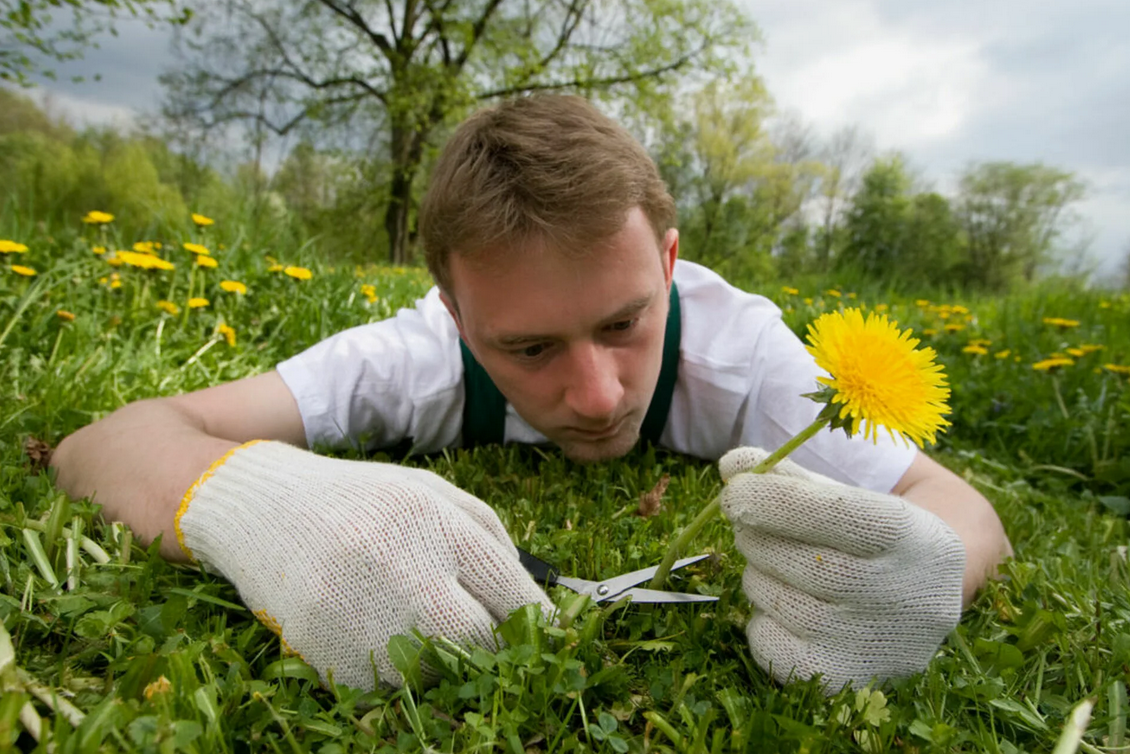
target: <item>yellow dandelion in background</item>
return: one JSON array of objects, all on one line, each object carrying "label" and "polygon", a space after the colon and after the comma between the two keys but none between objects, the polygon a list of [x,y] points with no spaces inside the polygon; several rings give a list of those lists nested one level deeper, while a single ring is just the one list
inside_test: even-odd
[{"label": "yellow dandelion in background", "polygon": [[885,303],[876,304],[874,308],[876,312],[881,313],[887,312],[889,309],[889,305]]},{"label": "yellow dandelion in background", "polygon": [[805,299],[804,297],[804,303],[807,305],[811,306],[813,303],[814,299],[810,297],[806,297]]},{"label": "yellow dandelion in background", "polygon": [[173,302],[166,300],[159,300],[156,304],[156,306],[171,315],[177,315],[180,311],[179,306]]},{"label": "yellow dandelion in background", "polygon": [[1011,349],[1004,349],[993,354],[996,359],[1003,359],[1008,358],[1011,354]]},{"label": "yellow dandelion in background", "polygon": [[123,263],[130,266],[145,269],[172,270],[176,267],[170,262],[152,254],[120,250],[115,252],[115,258],[119,263]]},{"label": "yellow dandelion in background", "polygon": [[829,289],[823,292],[826,294],[833,297],[838,298],[842,296],[841,292],[835,289]]},{"label": "yellow dandelion in background", "polygon": [[361,293],[365,296],[369,303],[373,303],[378,300],[379,296],[377,295],[375,286],[370,284],[363,284],[361,287]]},{"label": "yellow dandelion in background", "polygon": [[159,242],[151,241],[140,241],[134,243],[132,246],[133,251],[140,253],[153,254],[162,247]]},{"label": "yellow dandelion in background", "polygon": [[208,268],[215,268],[218,266],[218,262],[210,256],[202,255],[196,255],[196,263],[199,267]]},{"label": "yellow dandelion in background", "polygon": [[91,210],[82,218],[82,222],[93,225],[102,225],[110,223],[114,220],[114,215],[101,211]]},{"label": "yellow dandelion in background", "polygon": [[992,344],[992,340],[980,338],[978,339],[970,339],[969,345],[979,346],[986,347]]},{"label": "yellow dandelion in background", "polygon": [[223,336],[229,347],[234,347],[236,340],[236,333],[233,328],[225,324],[222,323],[217,326],[217,333]]},{"label": "yellow dandelion in background", "polygon": [[247,292],[247,288],[245,284],[241,282],[232,280],[225,280],[220,282],[221,289],[229,293],[246,294]]},{"label": "yellow dandelion in background", "polygon": [[1104,346],[1100,344],[1091,344],[1085,343],[1079,345],[1078,349],[1085,354],[1087,354],[1098,351],[1103,350]]},{"label": "yellow dandelion in background", "polygon": [[0,239],[0,254],[17,253],[25,253],[28,251],[28,247],[24,244],[4,239]]},{"label": "yellow dandelion in background", "polygon": [[1079,348],[1071,347],[1066,349],[1067,354],[1071,356],[1076,358],[1080,358],[1086,355],[1085,351]]},{"label": "yellow dandelion in background", "polygon": [[1075,363],[1072,359],[1064,357],[1053,357],[1034,363],[1032,366],[1034,370],[1048,372],[1053,371],[1061,367],[1070,366]]},{"label": "yellow dandelion in background", "polygon": [[96,255],[101,255],[105,254],[107,250],[105,246],[92,246],[92,252]]},{"label": "yellow dandelion in background", "polygon": [[120,252],[116,251],[104,257],[106,262],[112,266],[119,267],[124,264],[124,260],[118,256]]},{"label": "yellow dandelion in background", "polygon": [[268,267],[267,271],[272,273],[276,272],[280,272],[284,269],[282,265],[277,263],[273,263]]},{"label": "yellow dandelion in background", "polygon": [[299,280],[310,280],[312,277],[312,271],[306,268],[297,266],[287,266],[283,271],[285,275],[286,275]]},{"label": "yellow dandelion in background", "polygon": [[931,302],[925,299],[916,300],[916,305],[921,308],[925,308],[930,306]]},{"label": "yellow dandelion in background", "polygon": [[115,290],[122,288],[122,282],[118,279],[115,278],[110,281],[109,286],[110,289]]},{"label": "yellow dandelion in background", "polygon": [[206,307],[210,304],[208,299],[200,297],[193,297],[188,300],[187,304],[190,309],[194,309]]},{"label": "yellow dandelion in background", "polygon": [[59,320],[66,322],[72,322],[76,319],[76,315],[74,313],[61,309],[56,311],[56,315]]},{"label": "yellow dandelion in background", "polygon": [[1043,323],[1065,329],[1073,328],[1079,326],[1080,322],[1077,320],[1066,319],[1057,317],[1043,317]]},{"label": "yellow dandelion in background", "polygon": [[932,328],[926,328],[922,330],[923,336],[932,336],[937,335],[937,330]]},{"label": "yellow dandelion in background", "polygon": [[950,423],[942,417],[950,411],[946,403],[950,394],[942,367],[934,362],[936,352],[931,348],[915,349],[919,342],[908,330],[902,332],[884,315],[870,314],[865,321],[861,310],[854,309],[824,314],[808,327],[809,352],[831,376],[818,379],[832,391],[829,406],[838,408],[832,427],[841,426],[854,435],[866,421],[864,436],[876,441],[879,426],[886,428],[893,438],[897,434],[921,447],[925,441],[935,442],[937,433]]},{"label": "yellow dandelion in background", "polygon": [[189,242],[184,242],[182,245],[184,249],[194,254],[207,256],[210,255],[209,249],[203,245]]},{"label": "yellow dandelion in background", "polygon": [[781,291],[787,295],[794,295],[794,296],[799,294],[799,290],[795,288],[788,286],[782,286]]},{"label": "yellow dandelion in background", "polygon": [[944,328],[947,333],[953,333],[958,332],[965,329],[965,325],[956,323],[950,323],[946,324]]},{"label": "yellow dandelion in background", "polygon": [[1114,363],[1103,364],[1103,368],[1113,373],[1130,376],[1130,366],[1114,364]]},{"label": "yellow dandelion in background", "polygon": [[192,222],[199,227],[206,227],[214,224],[214,220],[198,213],[192,213],[191,216]]},{"label": "yellow dandelion in background", "polygon": [[38,272],[35,269],[27,266],[19,265],[12,265],[9,269],[19,275],[27,277],[35,276]]},{"label": "yellow dandelion in background", "polygon": [[170,691],[172,687],[168,678],[162,674],[158,679],[148,684],[144,690],[144,694],[147,700],[151,700],[154,696],[164,694]]},{"label": "yellow dandelion in background", "polygon": [[978,355],[986,355],[989,351],[983,346],[975,343],[971,343],[962,349],[963,353]]}]

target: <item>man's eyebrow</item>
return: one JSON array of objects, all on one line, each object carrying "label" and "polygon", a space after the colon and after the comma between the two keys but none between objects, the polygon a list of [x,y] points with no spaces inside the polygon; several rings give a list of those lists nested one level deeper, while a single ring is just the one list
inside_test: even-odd
[{"label": "man's eyebrow", "polygon": [[[648,307],[655,298],[651,295],[645,295],[631,301],[604,319],[601,324],[607,324],[628,319],[636,315]],[[517,334],[501,336],[491,339],[496,347],[511,348],[532,343],[540,343],[548,340],[552,340],[552,336],[535,334]]]}]

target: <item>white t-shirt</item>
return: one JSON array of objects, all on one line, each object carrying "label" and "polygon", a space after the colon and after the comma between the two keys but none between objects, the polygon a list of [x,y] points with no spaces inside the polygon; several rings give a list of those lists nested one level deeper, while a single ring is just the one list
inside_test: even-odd
[{"label": "white t-shirt", "polygon": [[[738,290],[706,267],[680,260],[674,270],[681,306],[681,337],[678,376],[661,446],[680,453],[715,461],[731,448],[750,445],[772,450],[812,423],[821,406],[800,395],[818,389],[817,376],[823,374],[794,333],[781,320],[779,307],[764,297]],[[433,288],[411,309],[401,309],[393,318],[348,329],[279,364],[277,370],[297,401],[309,446],[385,448],[409,440],[414,452],[425,453],[460,445],[464,399],[463,370],[457,327]],[[822,431],[789,456],[804,467],[851,485],[889,492],[907,469],[918,451],[882,434],[877,444],[839,431]],[[505,442],[544,443],[548,440],[522,419],[508,403],[505,425]]]}]

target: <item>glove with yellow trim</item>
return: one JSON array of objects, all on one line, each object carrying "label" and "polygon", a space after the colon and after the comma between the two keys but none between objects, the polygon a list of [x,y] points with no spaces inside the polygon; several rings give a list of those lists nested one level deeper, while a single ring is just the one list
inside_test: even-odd
[{"label": "glove with yellow trim", "polygon": [[252,611],[281,637],[285,649],[300,655],[327,680],[371,690],[378,680],[398,687],[403,681],[386,653],[389,637],[417,629],[425,635],[441,635],[457,643],[494,648],[493,626],[518,607],[535,602],[549,614],[555,606],[520,565],[516,550],[492,508],[429,471],[389,464],[331,459],[278,442],[256,442],[236,448],[205,473],[188,492],[176,516],[176,536],[189,557],[230,579]]},{"label": "glove with yellow trim", "polygon": [[898,497],[843,485],[785,460],[765,474],[747,473],[768,454],[759,448],[738,448],[727,453],[718,464],[725,485],[720,502],[734,529],[736,547],[749,561],[743,575],[743,589],[756,610],[746,630],[753,658],[781,683],[794,676],[806,679],[820,673],[827,692],[834,693],[849,683],[860,686],[871,680],[904,677],[923,670],[961,616],[965,549],[958,535],[937,516]]}]

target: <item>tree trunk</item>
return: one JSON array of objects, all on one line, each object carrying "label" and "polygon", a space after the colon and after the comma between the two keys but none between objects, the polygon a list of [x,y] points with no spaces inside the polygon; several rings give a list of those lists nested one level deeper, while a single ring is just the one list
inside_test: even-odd
[{"label": "tree trunk", "polygon": [[413,255],[413,234],[408,224],[412,208],[414,179],[420,167],[423,147],[427,134],[426,128],[395,124],[392,128],[390,150],[392,161],[392,173],[390,184],[389,201],[385,216],[385,225],[389,247],[389,261],[392,265],[401,266],[409,264]]}]

